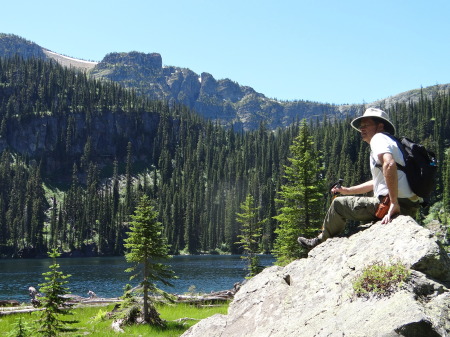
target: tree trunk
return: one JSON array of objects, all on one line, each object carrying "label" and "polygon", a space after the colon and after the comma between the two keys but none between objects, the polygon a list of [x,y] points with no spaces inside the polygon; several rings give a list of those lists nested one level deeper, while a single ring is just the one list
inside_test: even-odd
[{"label": "tree trunk", "polygon": [[147,260],[144,264],[144,272],[143,291],[143,313],[144,321],[150,323],[149,303],[147,302],[149,301],[148,296],[148,273],[149,273],[148,269],[148,265]]}]

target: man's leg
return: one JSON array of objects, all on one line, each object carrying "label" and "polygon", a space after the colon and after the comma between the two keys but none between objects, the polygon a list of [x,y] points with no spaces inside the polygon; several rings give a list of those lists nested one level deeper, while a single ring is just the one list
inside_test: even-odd
[{"label": "man's leg", "polygon": [[374,214],[379,203],[379,199],[375,197],[344,196],[335,198],[329,208],[323,223],[322,233],[316,238],[308,239],[301,237],[298,238],[298,242],[303,246],[310,249],[329,238],[337,235],[344,231],[347,220],[366,221],[371,221],[376,220]]}]

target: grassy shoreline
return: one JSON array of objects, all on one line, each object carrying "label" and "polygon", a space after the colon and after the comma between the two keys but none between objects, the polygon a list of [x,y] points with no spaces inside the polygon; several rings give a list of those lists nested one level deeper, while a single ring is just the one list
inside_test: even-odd
[{"label": "grassy shoreline", "polygon": [[[160,314],[161,318],[167,322],[167,327],[163,329],[146,325],[124,326],[126,336],[134,337],[143,336],[155,336],[176,337],[180,336],[191,326],[195,324],[200,320],[216,314],[226,314],[228,309],[228,303],[217,305],[205,305],[199,306],[186,303],[177,303],[173,304],[165,304],[157,305],[157,309]],[[113,309],[114,304],[78,307],[72,310],[74,314],[70,319],[80,321],[72,326],[79,330],[74,334],[69,335],[73,336],[108,337],[122,335],[111,328],[112,320],[107,317],[107,313]],[[28,336],[35,336],[36,327],[33,326],[37,320],[39,312],[32,312],[30,313],[19,313],[2,316],[0,316],[0,335],[6,335],[12,331],[19,320],[23,323],[31,328],[31,334]]]}]

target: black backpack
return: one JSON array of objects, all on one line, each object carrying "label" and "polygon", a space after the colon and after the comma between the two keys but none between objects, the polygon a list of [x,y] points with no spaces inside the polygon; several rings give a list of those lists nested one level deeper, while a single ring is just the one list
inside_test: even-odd
[{"label": "black backpack", "polygon": [[[398,138],[388,133],[383,133],[393,139],[398,145],[403,155],[405,163],[405,167],[397,163],[397,167],[405,173],[411,189],[414,193],[420,197],[425,198],[429,196],[434,190],[437,172],[437,161],[435,153],[426,149],[423,145],[417,143],[405,137]],[[382,165],[376,165],[380,167]]]}]

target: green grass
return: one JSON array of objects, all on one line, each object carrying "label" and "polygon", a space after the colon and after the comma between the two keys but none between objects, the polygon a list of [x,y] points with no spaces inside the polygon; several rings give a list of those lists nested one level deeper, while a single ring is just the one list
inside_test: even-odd
[{"label": "green grass", "polygon": [[[191,326],[198,322],[198,320],[211,316],[218,313],[223,314],[227,314],[228,304],[217,306],[198,307],[194,305],[180,303],[172,305],[158,305],[157,309],[163,319],[167,321],[167,327],[164,329],[152,327],[147,325],[129,326],[124,327],[125,334],[118,333],[111,329],[112,320],[105,318],[106,314],[113,309],[113,305],[103,306],[76,308],[73,311],[74,315],[61,318],[65,320],[75,320],[80,321],[72,326],[79,330],[75,333],[71,333],[70,336],[104,337],[117,336],[125,336],[129,337],[148,336],[155,336],[176,337],[181,335]],[[34,323],[38,318],[38,312],[22,314],[15,314],[4,316],[0,316],[0,336],[7,336],[10,332],[14,330],[14,327],[20,319],[33,330],[29,336],[36,336]],[[189,318],[195,320],[187,320],[180,324],[174,321],[181,318]],[[62,333],[61,336],[66,336]]]}]

